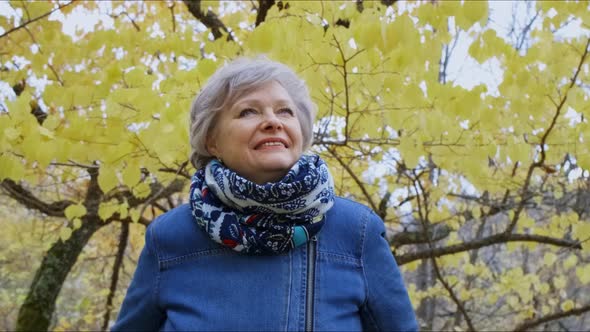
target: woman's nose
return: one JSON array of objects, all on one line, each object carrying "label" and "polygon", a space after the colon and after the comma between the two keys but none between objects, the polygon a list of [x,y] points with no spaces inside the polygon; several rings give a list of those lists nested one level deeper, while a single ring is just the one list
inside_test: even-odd
[{"label": "woman's nose", "polygon": [[277,116],[274,111],[269,111],[271,112],[265,112],[262,125],[262,128],[266,130],[273,130],[279,129],[283,127],[283,125],[279,118]]}]

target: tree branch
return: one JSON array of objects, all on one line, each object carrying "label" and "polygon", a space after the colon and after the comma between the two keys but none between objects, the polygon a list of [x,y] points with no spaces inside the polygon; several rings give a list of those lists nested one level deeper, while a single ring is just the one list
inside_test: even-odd
[{"label": "tree branch", "polygon": [[275,0],[259,0],[259,4],[258,8],[257,13],[255,24],[256,27],[260,25],[265,20],[268,10],[275,4]]},{"label": "tree branch", "polygon": [[209,10],[205,14],[201,8],[201,0],[183,0],[188,9],[190,13],[208,28],[210,28],[215,40],[223,36],[223,32],[227,33],[227,40],[233,41],[233,38],[226,27],[216,14]]},{"label": "tree branch", "polygon": [[10,34],[11,33],[26,27],[28,25],[44,18],[50,15],[54,12],[59,10],[72,4],[78,0],[72,0],[71,2],[61,5],[46,13],[34,18],[27,21],[18,26],[11,29],[10,29],[1,35],[0,34],[0,39]]},{"label": "tree branch", "polygon": [[430,241],[435,242],[440,240],[448,236],[452,230],[451,227],[445,224],[441,224],[437,225],[431,225],[427,231],[426,234],[422,231],[405,231],[397,233],[390,237],[388,241],[392,246],[399,247],[404,245],[413,244],[422,244],[426,243]]},{"label": "tree branch", "polygon": [[19,184],[10,179],[5,179],[0,184],[0,185],[8,194],[12,198],[27,208],[36,210],[53,217],[65,217],[65,209],[70,205],[74,204],[74,202],[67,200],[63,200],[50,203],[44,202],[38,198],[29,191]]},{"label": "tree branch", "polygon": [[534,242],[575,249],[581,249],[581,246],[579,242],[568,240],[548,237],[539,235],[525,234],[500,233],[488,237],[472,241],[440,248],[435,248],[418,252],[398,255],[396,259],[399,266],[416,260],[432,257],[439,257],[456,253],[478,249],[484,247],[509,242]]},{"label": "tree branch", "polygon": [[136,207],[142,204],[155,201],[181,191],[184,187],[185,181],[181,179],[176,179],[166,186],[156,182],[150,185],[150,194],[143,198],[136,198],[130,190],[119,191],[105,197],[103,201],[108,201],[112,199],[116,199],[120,201],[126,200],[130,207]]},{"label": "tree branch", "polygon": [[100,188],[98,183],[99,169],[91,168],[87,169],[87,171],[90,176],[90,181],[89,181],[85,199],[84,200],[84,205],[87,210],[87,215],[100,219],[98,218],[98,214],[99,206],[104,196],[104,194]]},{"label": "tree branch", "polygon": [[548,322],[564,318],[570,316],[577,316],[585,313],[590,311],[590,304],[589,304],[582,307],[556,313],[536,319],[524,321],[523,323],[514,328],[514,331],[524,331],[535,327]]},{"label": "tree branch", "polygon": [[129,235],[129,222],[123,222],[121,225],[121,231],[119,239],[117,252],[114,263],[113,268],[109,293],[107,297],[106,310],[103,318],[102,331],[106,331],[110,320],[110,315],[112,308],[112,303],[117,287],[119,277],[119,273],[123,260],[124,253],[127,246],[128,239]]},{"label": "tree branch", "polygon": [[541,11],[539,10],[530,21],[524,28],[521,33],[519,42],[517,40],[516,50],[521,50],[526,40],[526,37],[536,19],[537,19]]},{"label": "tree branch", "polygon": [[364,184],[362,183],[358,177],[352,170],[347,163],[344,162],[332,149],[328,149],[328,151],[340,164],[349,174],[357,185],[361,190],[366,199],[370,206],[373,211],[377,211],[379,210],[377,206],[366,189]]},{"label": "tree branch", "polygon": [[[429,207],[429,192],[425,190],[418,175],[413,178],[412,179],[414,187],[417,193],[422,193],[423,200],[420,195],[417,195],[418,212],[422,226],[423,237],[427,239],[427,243],[429,250],[433,250],[434,245],[428,233],[431,225],[429,216],[430,212]],[[463,302],[458,298],[452,286],[445,280],[439,267],[435,257],[431,256],[430,258],[436,277],[446,290],[453,301],[456,305],[458,310],[464,318],[468,327],[468,331],[476,331],[470,316],[468,314]]]},{"label": "tree branch", "polygon": [[549,135],[555,126],[565,104],[566,103],[569,91],[573,88],[576,82],[577,78],[588,55],[590,44],[590,37],[585,46],[584,51],[580,59],[578,66],[564,95],[560,102],[556,107],[556,112],[549,126],[545,131],[539,143],[540,151],[540,157],[538,161],[532,163],[528,169],[527,173],[521,194],[523,198],[516,209],[513,217],[505,232],[508,233],[512,232],[517,223],[526,203],[528,194],[527,195],[533,173],[535,169],[545,166],[546,154],[546,148],[545,148]]}]

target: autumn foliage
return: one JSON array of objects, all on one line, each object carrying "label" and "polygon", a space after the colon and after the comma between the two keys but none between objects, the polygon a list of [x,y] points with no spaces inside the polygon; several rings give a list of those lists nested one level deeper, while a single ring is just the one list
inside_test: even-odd
[{"label": "autumn foliage", "polygon": [[[590,318],[590,173],[590,104],[589,3],[582,1],[541,1],[531,4],[523,26],[514,24],[510,40],[493,28],[489,3],[481,1],[429,1],[406,3],[391,1],[288,1],[260,0],[239,2],[210,1],[106,2],[81,1],[7,2],[0,7],[0,178],[3,205],[0,215],[5,232],[0,237],[0,311],[6,318],[2,329],[105,329],[114,320],[142,245],[144,228],[156,216],[184,202],[192,170],[188,161],[188,113],[190,102],[207,78],[228,59],[262,54],[289,65],[306,80],[318,109],[312,150],[328,160],[339,194],[367,204],[385,220],[392,249],[401,268],[422,328],[438,330],[472,330],[581,329]],[[492,71],[489,79],[478,77],[480,71],[451,73],[449,63],[469,62],[476,68]],[[66,32],[68,18],[84,17],[86,30]],[[559,33],[577,23],[579,32],[569,37]],[[457,45],[466,45],[468,53],[459,56]],[[21,264],[24,258],[35,264]]]}]

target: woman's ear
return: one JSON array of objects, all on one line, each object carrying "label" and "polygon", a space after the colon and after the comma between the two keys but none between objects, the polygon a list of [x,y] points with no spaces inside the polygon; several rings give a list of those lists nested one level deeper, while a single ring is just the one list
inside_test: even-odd
[{"label": "woman's ear", "polygon": [[206,140],[206,146],[207,152],[211,155],[215,157],[219,157],[219,152],[217,148],[216,141],[215,137],[211,137],[215,135],[210,135]]}]

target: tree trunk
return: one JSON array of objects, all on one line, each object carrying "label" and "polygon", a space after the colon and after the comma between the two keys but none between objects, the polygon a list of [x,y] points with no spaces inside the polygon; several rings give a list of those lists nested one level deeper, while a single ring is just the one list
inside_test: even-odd
[{"label": "tree trunk", "polygon": [[95,218],[89,218],[85,217],[80,228],[74,231],[69,239],[65,241],[59,240],[49,249],[36,273],[28,294],[23,304],[20,308],[17,322],[16,331],[47,331],[55,308],[55,303],[64,282],[70,270],[76,262],[77,258],[93,234],[99,229],[106,224]]}]

